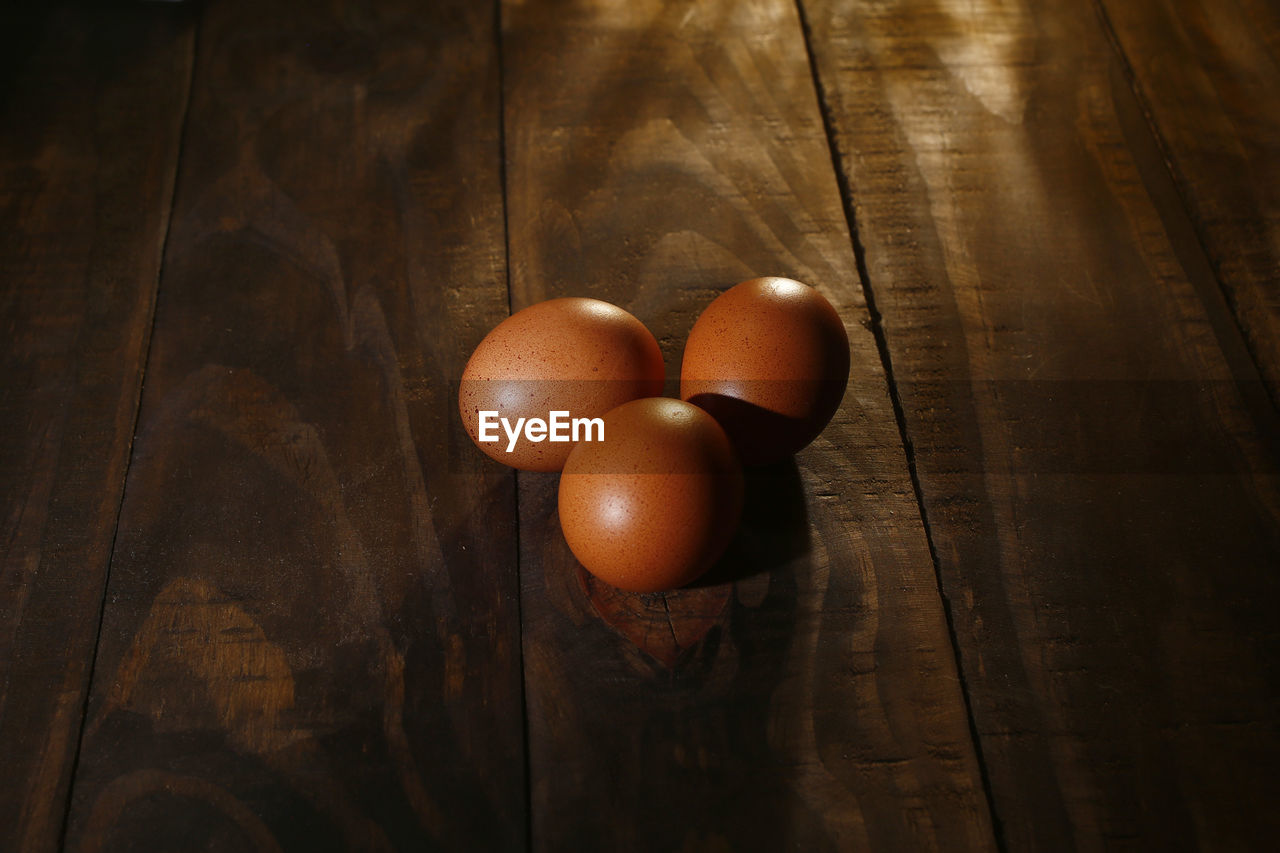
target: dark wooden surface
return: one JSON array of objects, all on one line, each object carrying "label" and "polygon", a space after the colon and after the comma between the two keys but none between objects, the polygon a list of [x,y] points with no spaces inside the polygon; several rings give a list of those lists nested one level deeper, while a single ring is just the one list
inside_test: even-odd
[{"label": "dark wooden surface", "polygon": [[1201,243],[1227,296],[1274,399],[1280,401],[1280,87],[1280,5],[1266,0],[1181,0],[1138,0],[1134,2],[1100,0],[1106,21],[1121,49],[1146,115],[1155,128]]},{"label": "dark wooden surface", "polygon": [[952,604],[956,637],[995,810],[1010,848],[1247,849],[1280,831],[1266,802],[1280,770],[1280,744],[1274,739],[1279,538],[1274,412],[1248,406],[1257,378],[1233,372],[1233,333],[1217,288],[1198,288],[1172,246],[1147,182],[1169,178],[1133,138],[1145,126],[1098,19],[1071,2],[1046,2],[1018,11],[980,4],[949,10],[927,0],[863,14],[843,14],[834,2],[809,4],[820,76],[830,80],[831,113],[905,415],[944,590]]},{"label": "dark wooden surface", "polygon": [[[1280,793],[1280,492],[1276,375],[1277,24],[1274,6],[1259,2],[827,0],[309,4],[212,0],[202,5],[67,3],[0,12],[0,274],[3,531],[0,547],[0,850],[927,850],[1268,849],[1280,835],[1272,804]],[[484,458],[459,429],[452,388],[474,344],[508,312],[552,295],[592,295],[626,306],[657,334],[674,381],[685,333],[708,300],[741,278],[786,274],[818,285],[844,317],[854,351],[848,394],[831,427],[794,461],[750,474],[745,522],[721,565],[694,588],[645,597],[595,583],[575,563],[557,528],[554,475],[514,473]]]},{"label": "dark wooden surface", "polygon": [[170,204],[191,61],[191,19],[181,10],[93,9],[56,4],[22,4],[0,14],[0,360],[0,766],[0,850],[54,849],[58,843],[81,728],[118,510],[134,427]]},{"label": "dark wooden surface", "polygon": [[522,845],[525,828],[515,540],[487,532],[515,529],[513,477],[463,450],[449,389],[474,344],[506,314],[497,66],[491,10],[470,4],[379,3],[377,9],[313,10],[302,22],[290,3],[211,4],[201,20],[187,129],[132,463],[121,512],[67,841],[72,848],[105,849],[136,844],[181,848],[195,836],[232,849],[262,836],[298,849],[512,848]]}]

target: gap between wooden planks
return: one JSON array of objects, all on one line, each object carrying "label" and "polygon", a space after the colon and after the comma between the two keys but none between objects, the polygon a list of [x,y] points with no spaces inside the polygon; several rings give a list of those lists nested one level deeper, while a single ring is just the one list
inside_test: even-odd
[{"label": "gap between wooden planks", "polygon": [[1118,46],[1196,228],[1194,236],[1210,260],[1276,404],[1280,406],[1280,290],[1274,285],[1280,277],[1280,84],[1280,8],[1264,0],[1170,3],[1165,0],[1095,1]]}]

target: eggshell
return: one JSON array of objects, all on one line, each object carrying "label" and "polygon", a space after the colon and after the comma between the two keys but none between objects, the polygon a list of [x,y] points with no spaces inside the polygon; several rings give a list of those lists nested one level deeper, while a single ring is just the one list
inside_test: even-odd
[{"label": "eggshell", "polygon": [[477,446],[496,460],[523,470],[559,471],[573,446],[571,442],[531,441],[522,433],[512,450],[504,428],[499,425],[497,442],[480,442],[480,411],[495,411],[514,428],[519,418],[547,420],[552,411],[566,411],[571,418],[597,418],[626,401],[661,393],[665,372],[660,347],[651,332],[635,317],[620,307],[597,299],[574,297],[543,301],[515,313],[492,330],[475,349],[464,370],[459,389],[459,407],[465,429]]},{"label": "eggshell", "polygon": [[840,317],[828,300],[810,286],[787,278],[765,277],[742,282],[721,294],[704,310],[691,331],[684,350],[681,377],[681,397],[707,410],[725,429],[745,464],[765,464],[783,459],[806,446],[820,434],[838,408],[847,384],[850,364],[849,338]]},{"label": "eggshell", "polygon": [[743,474],[727,436],[715,420],[698,407],[670,398],[648,398],[627,403],[604,415],[604,440],[577,443],[561,475],[558,502],[561,527],[572,552],[587,570],[609,584],[631,591],[652,592],[676,588],[692,582],[715,563],[731,539],[743,509]]}]

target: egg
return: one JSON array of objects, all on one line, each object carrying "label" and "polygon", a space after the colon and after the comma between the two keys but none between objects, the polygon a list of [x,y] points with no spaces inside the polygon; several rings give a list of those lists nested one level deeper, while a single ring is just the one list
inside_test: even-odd
[{"label": "egg", "polygon": [[589,572],[614,587],[637,592],[656,592],[690,584],[715,563],[729,543],[742,512],[744,484],[742,470],[724,430],[703,409],[673,398],[648,398],[626,403],[603,416],[603,441],[582,441],[574,447],[561,476],[558,495],[559,522],[571,551]]},{"label": "egg", "polygon": [[764,277],[741,282],[718,296],[700,315],[687,338],[681,369],[681,398],[707,410],[724,428],[745,464],[764,464],[781,460],[804,448],[821,433],[840,405],[847,384],[850,365],[849,339],[841,318],[829,301],[812,287],[788,278]]},{"label": "egg", "polygon": [[478,447],[492,458],[521,470],[558,471],[563,467],[575,442],[590,431],[590,423],[626,401],[661,394],[665,371],[660,348],[652,333],[635,317],[618,306],[597,299],[572,297],[541,301],[510,316],[491,331],[475,349],[464,370],[459,387],[459,408],[465,430]]}]

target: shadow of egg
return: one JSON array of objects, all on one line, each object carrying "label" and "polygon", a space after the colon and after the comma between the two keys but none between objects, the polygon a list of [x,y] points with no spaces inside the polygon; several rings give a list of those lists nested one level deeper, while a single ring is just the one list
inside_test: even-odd
[{"label": "shadow of egg", "polygon": [[792,458],[771,465],[755,467],[746,471],[743,509],[739,526],[720,560],[700,578],[686,588],[707,587],[737,581],[776,570],[807,554],[810,549],[810,525],[803,484],[797,465]]},{"label": "shadow of egg", "polygon": [[813,441],[823,430],[838,407],[844,392],[844,383],[824,382],[814,395],[820,401],[809,416],[803,418],[785,415],[733,395],[716,392],[693,393],[687,400],[712,415],[728,435],[744,465],[757,466],[777,463],[790,457]]}]

